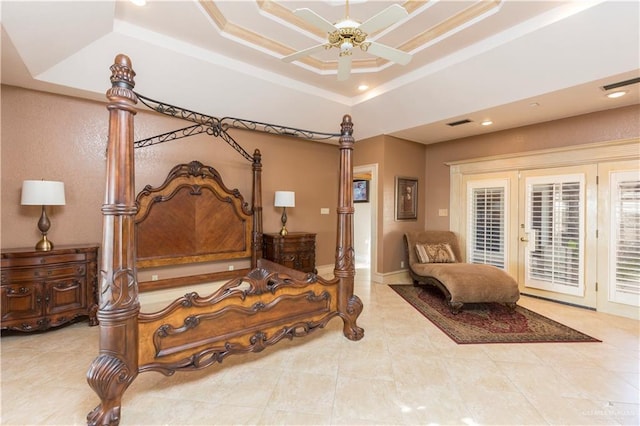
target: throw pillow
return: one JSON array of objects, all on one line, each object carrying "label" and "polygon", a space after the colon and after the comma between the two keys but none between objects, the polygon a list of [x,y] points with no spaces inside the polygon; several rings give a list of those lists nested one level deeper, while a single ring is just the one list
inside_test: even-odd
[{"label": "throw pillow", "polygon": [[455,263],[456,259],[451,247],[448,243],[439,243],[435,244],[416,244],[416,253],[420,263]]}]

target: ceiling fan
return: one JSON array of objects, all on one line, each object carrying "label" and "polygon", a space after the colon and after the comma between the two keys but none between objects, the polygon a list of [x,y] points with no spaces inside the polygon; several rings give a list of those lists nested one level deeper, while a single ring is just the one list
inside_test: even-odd
[{"label": "ceiling fan", "polygon": [[292,62],[301,58],[323,50],[327,50],[335,47],[339,50],[337,78],[341,81],[348,79],[351,69],[353,48],[359,48],[363,51],[405,66],[411,59],[411,55],[402,51],[382,44],[366,40],[369,34],[389,26],[408,16],[407,10],[397,4],[392,5],[362,23],[352,20],[349,16],[349,4],[347,0],[345,18],[334,24],[331,23],[308,8],[295,9],[294,14],[317,28],[327,32],[328,36],[328,42],[305,49],[281,58],[286,62]]}]

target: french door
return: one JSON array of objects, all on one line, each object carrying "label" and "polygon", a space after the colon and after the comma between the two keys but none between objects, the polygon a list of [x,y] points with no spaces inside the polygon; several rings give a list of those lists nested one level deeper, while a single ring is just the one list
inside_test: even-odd
[{"label": "french door", "polygon": [[596,308],[596,269],[595,265],[597,236],[596,196],[597,192],[597,165],[580,166],[523,171],[520,178],[519,241],[519,258],[521,267],[518,280],[521,286],[521,292],[548,297],[551,292],[554,299],[589,307]]},{"label": "french door", "polygon": [[639,319],[640,313],[640,171],[638,161],[623,161],[600,164],[598,173],[600,178],[598,198],[599,204],[599,217],[598,228],[602,230],[598,242],[598,282],[609,284],[598,292],[598,311],[617,314]]},{"label": "french door", "polygon": [[461,240],[465,247],[466,263],[476,263],[489,264],[503,269],[515,277],[517,273],[517,252],[513,250],[512,240],[517,234],[517,172],[509,171],[468,176],[463,179],[466,190],[466,196],[463,204],[466,215],[466,225],[460,232]]}]

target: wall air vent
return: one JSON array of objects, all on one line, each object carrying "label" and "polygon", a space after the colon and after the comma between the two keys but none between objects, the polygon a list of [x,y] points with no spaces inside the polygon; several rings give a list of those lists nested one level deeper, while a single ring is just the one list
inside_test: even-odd
[{"label": "wall air vent", "polygon": [[640,82],[640,77],[636,77],[638,78],[635,78],[619,82],[606,85],[602,86],[602,89],[607,90],[615,89],[638,83]]},{"label": "wall air vent", "polygon": [[447,123],[447,125],[453,127],[465,124],[470,123],[473,121],[468,119],[464,119],[458,121]]}]

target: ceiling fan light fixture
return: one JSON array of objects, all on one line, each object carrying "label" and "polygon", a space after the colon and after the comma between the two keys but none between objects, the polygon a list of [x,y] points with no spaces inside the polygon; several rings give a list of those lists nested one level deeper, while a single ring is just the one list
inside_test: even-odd
[{"label": "ceiling fan light fixture", "polygon": [[394,24],[409,15],[406,9],[396,4],[390,6],[362,23],[349,18],[349,8],[347,0],[345,18],[333,24],[308,8],[295,9],[294,14],[319,29],[327,32],[327,43],[315,46],[285,56],[281,59],[286,62],[291,62],[320,51],[335,48],[339,51],[337,74],[339,82],[348,79],[351,69],[352,52],[354,48],[359,48],[363,51],[391,62],[405,65],[412,59],[410,54],[392,47],[378,43],[367,41],[368,34],[373,33]]},{"label": "ceiling fan light fixture", "polygon": [[342,55],[346,54],[350,54],[353,47],[353,45],[350,40],[346,39],[348,40],[344,40],[340,46],[341,54]]}]

